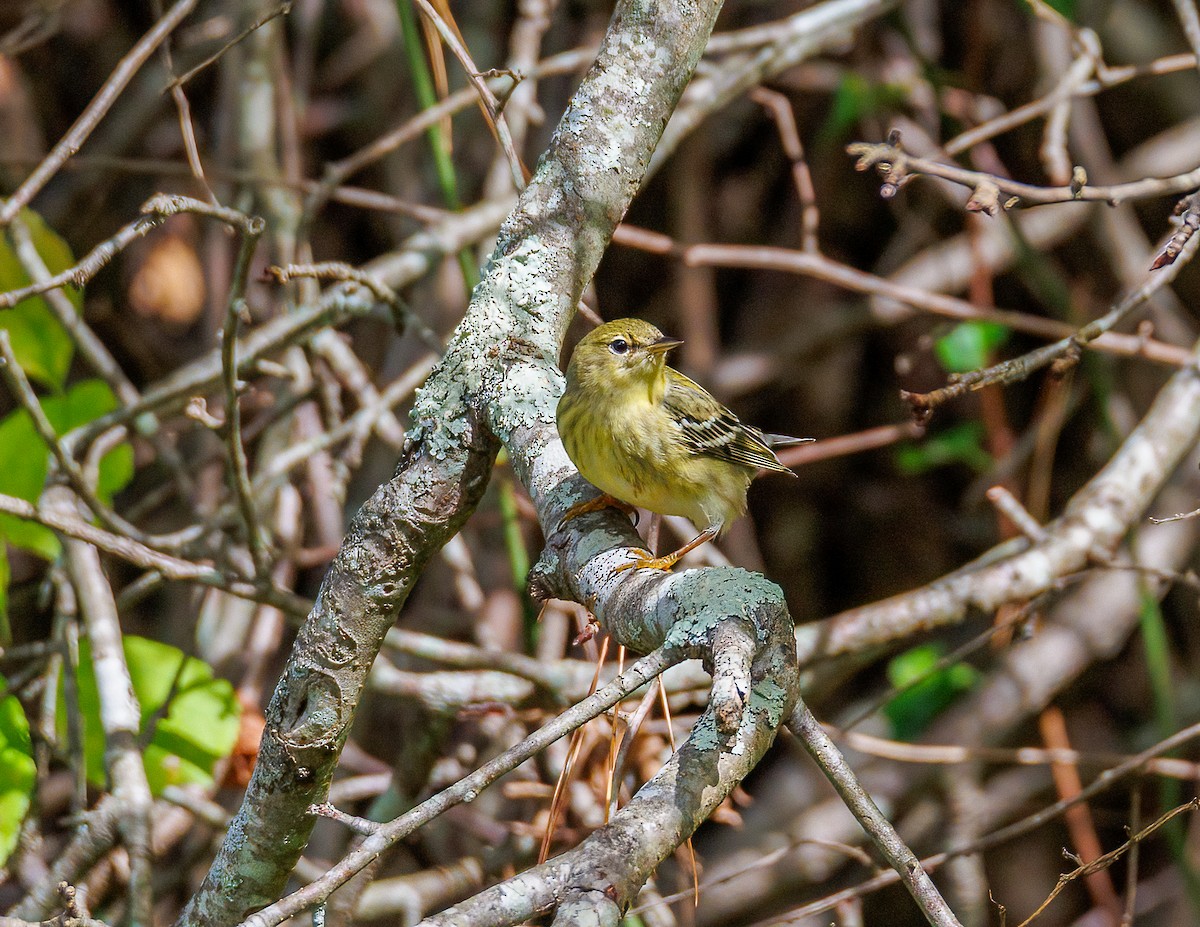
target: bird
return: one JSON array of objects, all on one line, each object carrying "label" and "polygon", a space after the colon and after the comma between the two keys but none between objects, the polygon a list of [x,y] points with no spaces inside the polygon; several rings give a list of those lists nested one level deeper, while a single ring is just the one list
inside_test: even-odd
[{"label": "bird", "polygon": [[664,515],[681,515],[693,522],[701,534],[676,551],[656,558],[648,551],[616,569],[649,568],[669,571],[683,555],[718,536],[731,522],[745,513],[748,485],[761,470],[796,475],[780,462],[773,449],[815,440],[767,434],[741,421],[701,386],[665,363],[669,352],[684,342],[667,336],[651,323],[633,317],[602,323],[578,342],[567,367],[565,390],[557,404],[556,421],[565,450],[581,475],[603,493],[570,508],[562,522],[612,505],[632,514],[638,507]]}]

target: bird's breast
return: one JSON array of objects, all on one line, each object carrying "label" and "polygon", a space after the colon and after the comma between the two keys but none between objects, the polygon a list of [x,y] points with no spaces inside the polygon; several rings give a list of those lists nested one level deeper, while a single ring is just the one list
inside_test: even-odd
[{"label": "bird's breast", "polygon": [[651,410],[641,404],[625,403],[618,411],[596,410],[565,396],[559,407],[559,428],[567,453],[585,478],[602,491],[631,504],[666,514],[683,514],[662,477],[669,465],[670,449],[653,422],[647,415]]}]

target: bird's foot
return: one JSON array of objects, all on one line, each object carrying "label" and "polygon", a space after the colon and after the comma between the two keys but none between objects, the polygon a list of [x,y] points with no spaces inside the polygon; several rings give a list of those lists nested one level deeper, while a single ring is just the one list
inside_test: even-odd
[{"label": "bird's foot", "polygon": [[646,555],[615,567],[615,572],[620,572],[632,569],[654,569],[662,571],[671,571],[675,564],[686,554],[714,538],[719,533],[720,525],[714,525],[707,529],[687,544],[672,553],[657,557],[652,556],[650,552],[637,548],[635,552]]},{"label": "bird's foot", "polygon": [[605,493],[603,493],[595,497],[575,504],[566,512],[560,521],[559,528],[571,520],[582,515],[602,510],[606,508],[616,508],[632,518],[636,526],[638,515],[638,511],[636,507]]},{"label": "bird's foot", "polygon": [[633,569],[652,569],[669,572],[682,555],[679,551],[659,557],[654,557],[650,552],[640,548],[634,548],[635,553],[645,556],[638,556],[633,560],[619,565],[614,568],[614,572],[621,572]]}]

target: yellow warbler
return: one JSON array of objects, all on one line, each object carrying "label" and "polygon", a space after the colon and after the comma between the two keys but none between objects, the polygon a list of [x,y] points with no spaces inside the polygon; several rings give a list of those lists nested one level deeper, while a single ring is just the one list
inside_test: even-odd
[{"label": "yellow warbler", "polygon": [[622,508],[641,507],[660,514],[685,516],[704,531],[681,549],[661,557],[647,555],[619,568],[643,567],[669,570],[684,554],[718,535],[728,524],[745,512],[747,487],[760,469],[792,474],[778,459],[771,448],[812,440],[766,434],[744,423],[700,386],[666,364],[666,353],[683,342],[667,337],[652,324],[638,319],[621,319],[598,326],[578,343],[566,371],[566,389],[557,406],[557,424],[567,453],[582,475],[606,495],[571,508],[568,518],[614,504]]}]

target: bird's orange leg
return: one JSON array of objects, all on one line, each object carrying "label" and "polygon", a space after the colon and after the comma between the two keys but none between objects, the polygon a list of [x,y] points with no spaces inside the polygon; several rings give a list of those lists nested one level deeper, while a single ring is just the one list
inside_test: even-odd
[{"label": "bird's orange leg", "polygon": [[570,520],[585,514],[602,510],[606,508],[616,508],[633,518],[636,525],[638,511],[636,507],[605,493],[601,493],[600,495],[573,505],[565,514],[559,523],[560,527]]},{"label": "bird's orange leg", "polygon": [[668,571],[686,554],[716,537],[720,530],[720,525],[713,525],[682,547],[674,552],[658,557],[639,558],[616,567],[614,571],[619,572],[631,569],[654,569]]}]

